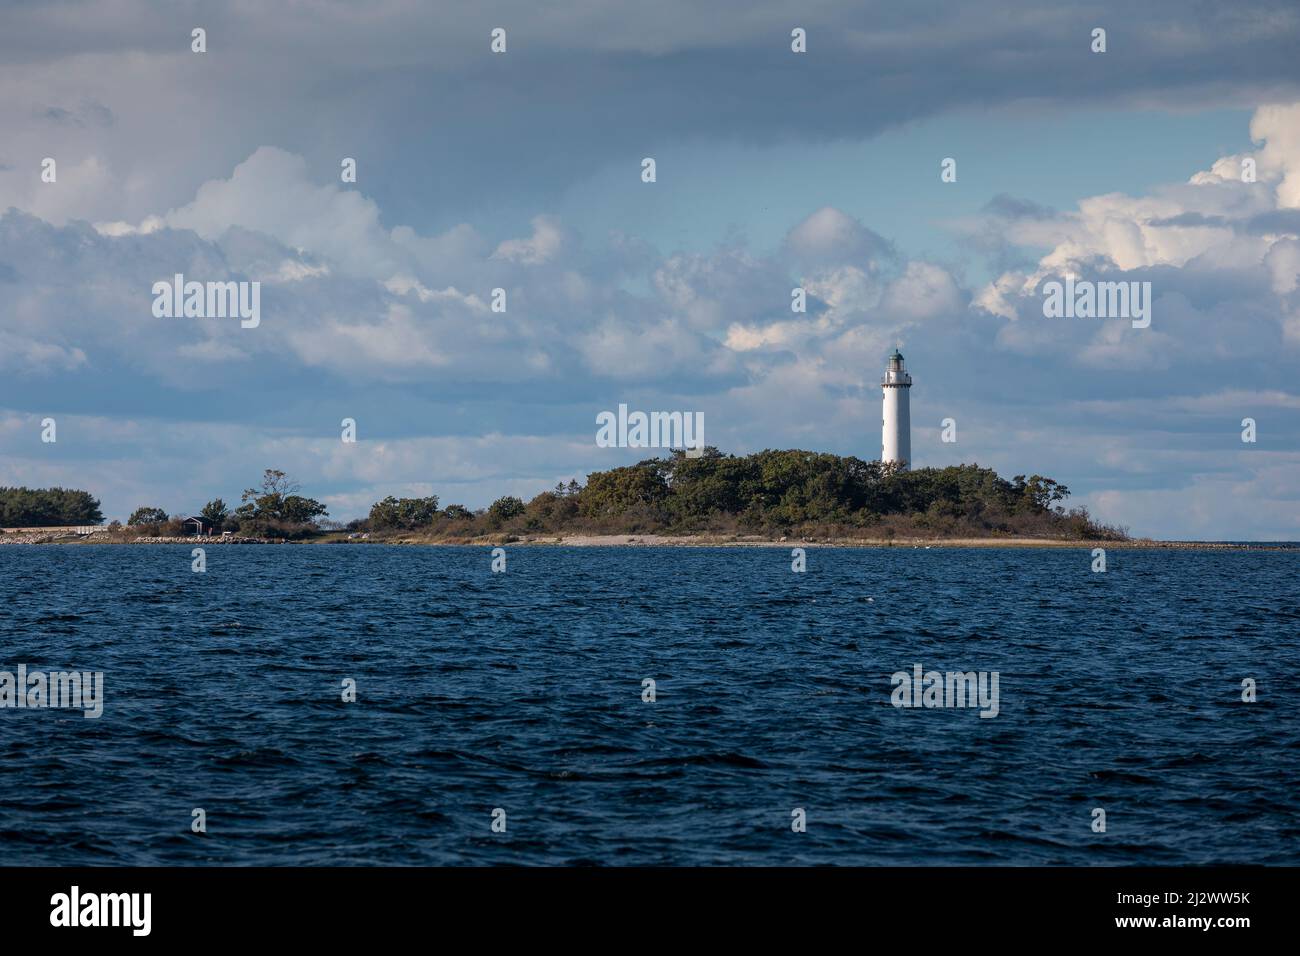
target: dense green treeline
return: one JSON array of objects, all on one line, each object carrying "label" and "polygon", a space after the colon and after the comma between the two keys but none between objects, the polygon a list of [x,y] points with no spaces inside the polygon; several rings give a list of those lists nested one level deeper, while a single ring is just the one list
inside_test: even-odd
[{"label": "dense green treeline", "polygon": [[65,488],[32,489],[21,487],[0,487],[0,527],[49,527],[53,526],[94,525],[103,520],[99,501],[88,492]]},{"label": "dense green treeline", "polygon": [[903,471],[876,461],[796,450],[769,450],[746,456],[725,455],[710,447],[697,459],[680,452],[589,475],[585,487],[573,483],[539,495],[527,503],[513,497],[501,498],[485,511],[473,513],[455,504],[439,512],[437,498],[385,500],[374,505],[368,519],[349,526],[358,531],[428,531],[449,536],[504,532],[679,533],[730,531],[758,533],[815,533],[874,536],[913,533],[940,535],[1020,534],[1049,537],[1124,538],[1124,531],[1095,524],[1083,507],[1067,511],[1060,503],[1070,494],[1066,486],[1038,474],[1004,479],[990,469],[971,464]]}]

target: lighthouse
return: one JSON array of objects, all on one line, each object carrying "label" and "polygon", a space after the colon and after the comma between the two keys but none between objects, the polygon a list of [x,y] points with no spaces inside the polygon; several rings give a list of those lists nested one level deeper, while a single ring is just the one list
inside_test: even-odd
[{"label": "lighthouse", "polygon": [[909,391],[913,381],[904,366],[904,358],[896,349],[889,358],[882,382],[883,397],[882,420],[882,463],[896,462],[905,471],[911,464],[910,438],[910,416]]}]

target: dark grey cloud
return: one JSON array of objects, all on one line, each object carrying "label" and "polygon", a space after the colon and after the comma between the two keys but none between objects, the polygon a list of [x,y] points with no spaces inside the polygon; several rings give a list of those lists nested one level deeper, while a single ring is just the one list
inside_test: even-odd
[{"label": "dark grey cloud", "polygon": [[1259,235],[1268,234],[1288,233],[1300,236],[1300,210],[1294,209],[1279,209],[1256,215],[1246,221],[1243,228],[1247,233]]},{"label": "dark grey cloud", "polygon": [[59,125],[79,128],[96,127],[106,128],[113,126],[115,119],[113,112],[103,104],[92,101],[87,101],[72,109],[56,106],[50,106],[35,109],[33,114],[36,119]]},{"label": "dark grey cloud", "polygon": [[1206,215],[1196,212],[1189,211],[1173,216],[1148,220],[1148,225],[1159,227],[1225,227],[1230,225],[1231,221],[1225,217],[1216,215]]},{"label": "dark grey cloud", "polygon": [[1191,211],[1172,216],[1146,220],[1147,225],[1157,227],[1190,228],[1201,227],[1233,229],[1248,235],[1300,234],[1300,209],[1276,209],[1239,219],[1218,215],[1209,215]]},{"label": "dark grey cloud", "polygon": [[981,209],[984,214],[1002,219],[1051,220],[1059,214],[1053,209],[1030,200],[1011,196],[1006,194],[997,194]]},{"label": "dark grey cloud", "polygon": [[[103,106],[103,114],[49,103],[28,104],[58,121],[154,127],[155,132],[107,150],[113,168],[127,169],[153,151],[157,168],[184,166],[198,182],[220,173],[262,144],[283,144],[323,168],[336,167],[341,155],[361,155],[367,189],[385,210],[407,209],[404,221],[426,229],[463,209],[502,202],[502,193],[529,196],[537,208],[611,161],[628,161],[693,142],[764,144],[866,138],[892,127],[956,110],[1008,107],[1045,113],[1103,105],[1253,105],[1300,96],[1300,11],[1291,0],[1189,7],[1180,0],[1052,4],[1023,0],[933,6],[836,0],[811,7],[787,2],[653,3],[580,1],[560,11],[530,2],[391,3],[361,8],[322,0],[285,6],[224,3],[153,4],[138,0],[85,4],[6,4],[0,61],[25,70],[57,66],[57,75]],[[505,56],[488,52],[489,30],[506,27],[510,43]],[[190,29],[208,30],[208,53],[190,53]],[[1090,30],[1108,29],[1108,53],[1090,53]],[[808,53],[790,52],[790,29],[808,30]]]}]

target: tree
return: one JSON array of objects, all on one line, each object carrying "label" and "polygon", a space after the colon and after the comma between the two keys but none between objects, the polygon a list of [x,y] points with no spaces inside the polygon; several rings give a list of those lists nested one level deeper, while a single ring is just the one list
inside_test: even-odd
[{"label": "tree", "polygon": [[431,525],[437,516],[439,500],[436,495],[423,498],[397,498],[389,496],[372,506],[369,515],[370,527],[377,529],[388,528],[410,530]]},{"label": "tree", "polygon": [[474,516],[472,512],[464,506],[459,504],[452,504],[447,506],[444,512],[445,517],[452,520],[472,520]]},{"label": "tree", "polygon": [[[265,469],[262,481],[261,489],[262,495],[277,495],[283,498],[297,493],[301,486],[284,472],[276,469]],[[249,496],[257,497],[257,490],[250,489],[245,491],[245,499]]]},{"label": "tree", "polygon": [[1050,508],[1052,504],[1063,500],[1071,494],[1068,487],[1051,479],[1035,474],[1026,479],[1024,475],[1018,475],[1013,478],[1013,487],[1029,505],[1034,510],[1045,510]]},{"label": "tree", "polygon": [[576,480],[571,479],[567,484],[559,481],[551,493],[557,498],[576,497],[582,489]]},{"label": "tree", "polygon": [[230,511],[222,499],[218,498],[206,504],[200,511],[200,515],[211,524],[214,530],[219,531],[223,529],[225,524],[230,517]]},{"label": "tree", "polygon": [[243,503],[235,512],[242,530],[265,531],[277,531],[300,530],[315,519],[328,514],[327,507],[317,500],[297,495],[299,484],[280,470],[266,468],[260,489],[246,489],[241,496]]},{"label": "tree", "polygon": [[398,499],[391,495],[372,505],[368,517],[369,526],[373,529],[397,528],[400,524],[400,505]]},{"label": "tree", "polygon": [[634,509],[640,512],[651,510],[669,496],[670,491],[665,472],[666,462],[650,459],[633,466],[617,468],[609,471],[592,473],[579,497],[581,511],[585,516],[600,517],[620,516]]},{"label": "tree", "polygon": [[128,525],[156,524],[164,523],[169,519],[166,510],[154,507],[142,507],[136,509],[128,519]]},{"label": "tree", "polygon": [[68,525],[93,525],[101,523],[103,519],[99,501],[85,491],[59,488],[37,489],[0,487],[0,527],[34,527]]},{"label": "tree", "polygon": [[524,513],[525,507],[521,499],[513,496],[503,496],[492,503],[489,507],[488,512],[489,520],[498,525]]},{"label": "tree", "polygon": [[300,524],[308,523],[319,517],[327,516],[328,511],[325,505],[317,500],[295,495],[289,495],[282,500],[280,510],[280,519],[291,523]]}]

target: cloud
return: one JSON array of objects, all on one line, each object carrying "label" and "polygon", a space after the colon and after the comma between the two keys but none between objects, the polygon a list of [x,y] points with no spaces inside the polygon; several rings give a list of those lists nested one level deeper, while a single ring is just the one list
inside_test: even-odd
[{"label": "cloud", "polygon": [[881,258],[893,258],[893,250],[887,241],[841,210],[828,206],[814,212],[789,231],[786,241],[787,248],[793,260],[808,267],[845,265],[850,263],[873,269]]},{"label": "cloud", "polygon": [[70,348],[56,343],[40,341],[0,329],[0,370],[12,371],[23,370],[34,370],[42,375],[58,371],[71,371],[86,363],[86,354],[79,348]]},{"label": "cloud", "polygon": [[1172,493],[1168,490],[1119,490],[1094,493],[1088,500],[1094,511],[1110,515],[1112,522],[1150,533],[1163,534],[1188,540],[1241,540],[1294,541],[1300,538],[1300,500],[1296,494],[1295,476],[1300,470],[1300,455],[1294,453],[1274,455],[1237,471],[1235,475],[1195,475],[1187,486]]},{"label": "cloud", "polygon": [[540,265],[556,258],[565,243],[565,235],[556,219],[546,216],[537,216],[532,221],[534,231],[532,236],[526,239],[514,239],[502,241],[493,254],[493,258],[517,262],[526,265]]},{"label": "cloud", "polygon": [[[1068,352],[1078,364],[1096,368],[1167,368],[1181,360],[1244,358],[1294,350],[1300,343],[1299,303],[1295,297],[1296,238],[1300,222],[1289,205],[1300,200],[1293,188],[1300,165],[1300,107],[1261,106],[1251,122],[1251,135],[1262,143],[1252,154],[1221,159],[1185,184],[1164,186],[1143,197],[1113,193],[1080,200],[1076,211],[1051,218],[1032,213],[1025,232],[1013,221],[1002,225],[1012,240],[1051,246],[1032,270],[1003,272],[975,295],[975,305],[984,311],[1013,321],[999,335],[1002,346],[1035,354]],[[1127,331],[1123,321],[1044,319],[1042,285],[1048,279],[1069,274],[1085,280],[1150,282],[1154,299],[1152,328]],[[1243,181],[1241,159],[1256,159],[1257,181]],[[1013,205],[1003,202],[990,212],[1001,219]]]},{"label": "cloud", "polygon": [[313,183],[305,158],[277,148],[263,146],[237,166],[229,179],[208,181],[199,188],[194,201],[169,212],[162,218],[173,229],[189,229],[204,239],[220,240],[232,226],[270,236],[290,248],[311,250],[331,260],[346,274],[375,276],[390,274],[398,264],[374,202],[340,184],[320,185]]},{"label": "cloud", "polygon": [[889,284],[884,293],[881,304],[881,310],[898,320],[920,322],[927,319],[955,315],[965,304],[965,298],[956,281],[949,271],[936,264],[918,261],[908,262],[902,274]]}]

